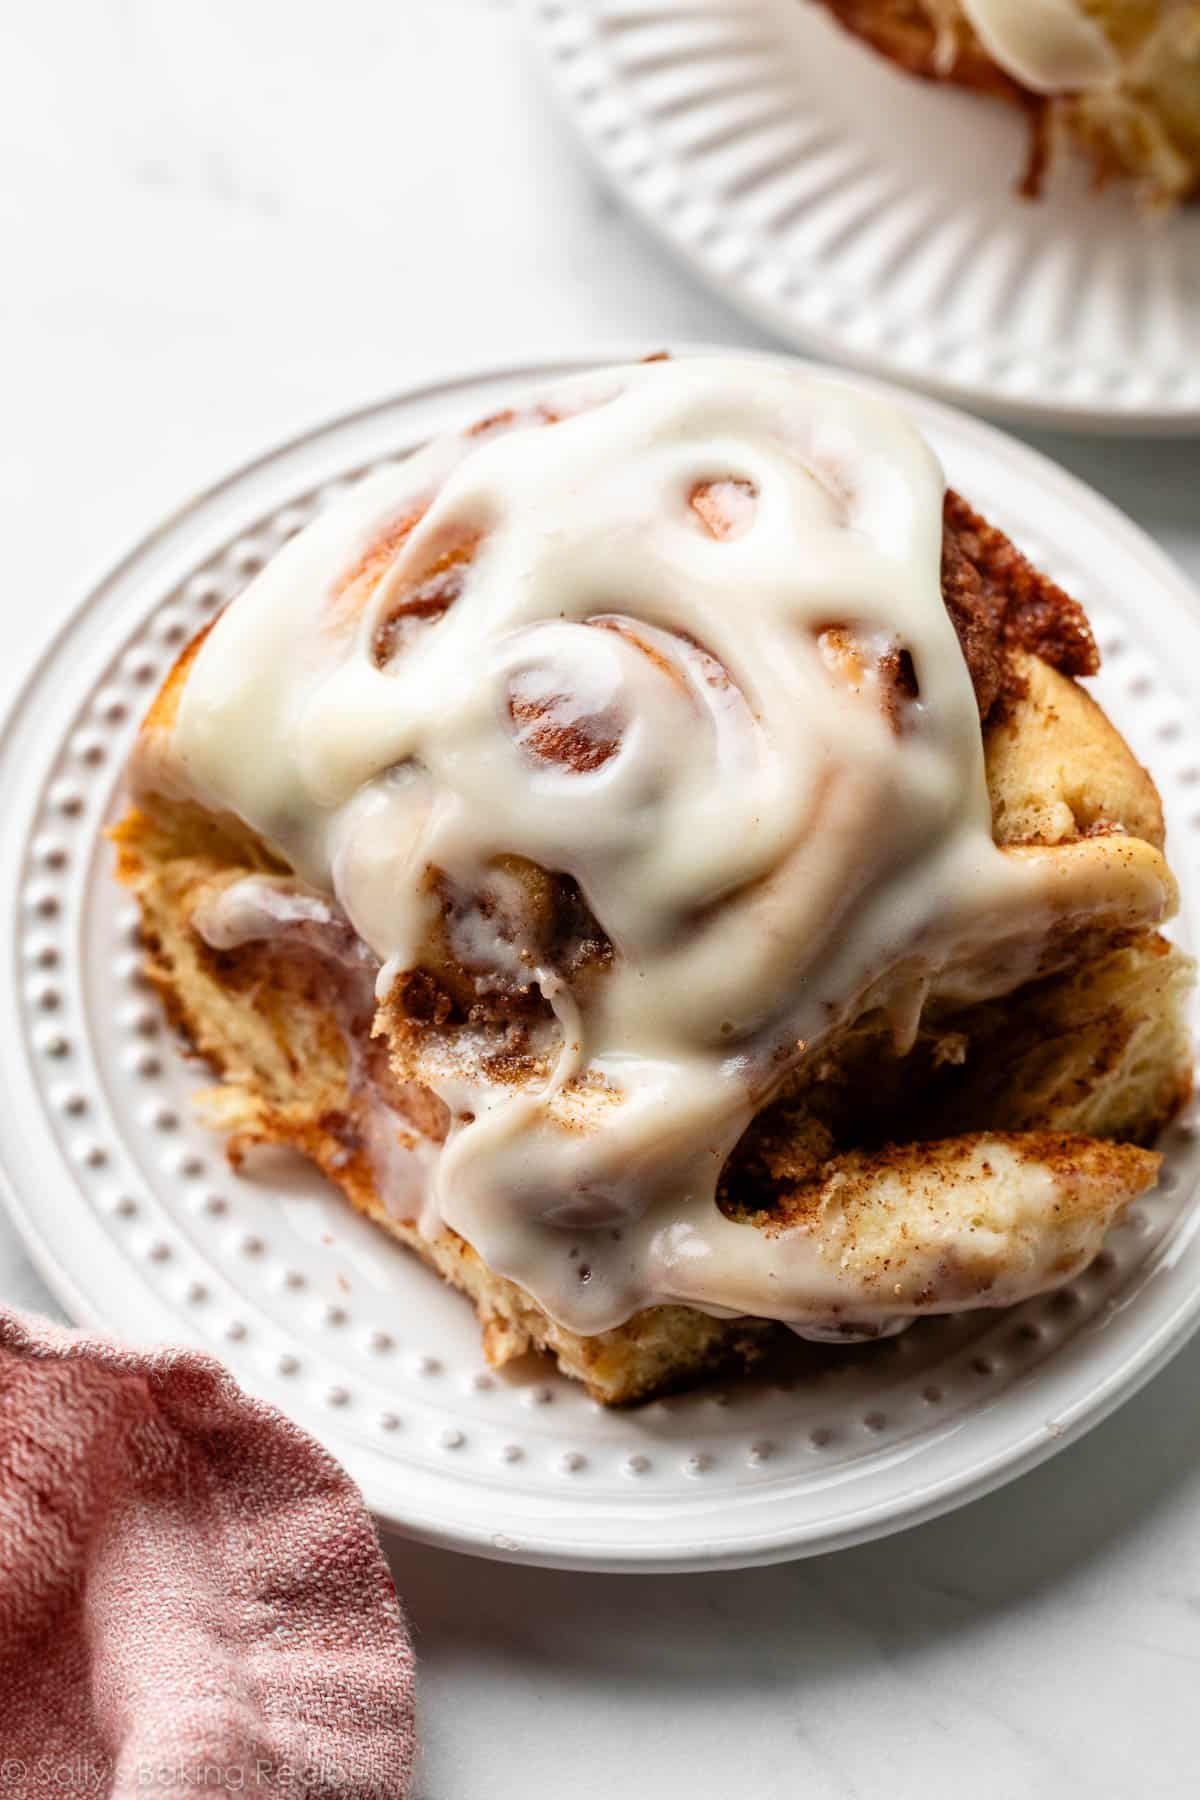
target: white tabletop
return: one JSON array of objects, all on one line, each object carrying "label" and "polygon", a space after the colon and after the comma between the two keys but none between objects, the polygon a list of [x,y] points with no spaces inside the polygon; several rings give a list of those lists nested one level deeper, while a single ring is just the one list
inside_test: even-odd
[{"label": "white tabletop", "polygon": [[[0,510],[8,572],[0,620],[0,698],[55,619],[91,578],[158,518],[229,467],[299,428],[435,370],[616,341],[765,341],[691,282],[602,192],[548,103],[505,0],[92,0],[46,0],[0,14],[0,219],[8,255],[2,294]],[[398,1544],[392,1560],[421,1658],[421,1800],[643,1799],[958,1800],[1164,1800],[1197,1791],[1197,1667],[1200,1651],[1200,1341],[1116,1417],[1039,1472],[947,1519],[877,1545],[779,1569],[705,1577],[605,1578],[501,1568]],[[1200,448],[1042,437],[1041,446],[1115,499],[1200,577]],[[0,1221],[0,1298],[55,1311],[9,1227]]]}]

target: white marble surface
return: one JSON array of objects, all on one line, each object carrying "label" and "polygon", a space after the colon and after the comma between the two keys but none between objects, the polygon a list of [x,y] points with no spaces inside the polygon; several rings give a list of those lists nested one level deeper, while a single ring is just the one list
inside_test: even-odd
[{"label": "white marble surface", "polygon": [[[550,348],[695,339],[763,341],[688,280],[601,192],[547,105],[509,6],[481,0],[90,0],[44,0],[0,11],[0,307],[0,511],[7,572],[0,616],[0,696],[9,689],[53,620],[120,549],[197,488],[294,429],[429,372]],[[876,1800],[1169,1800],[1200,1790],[1195,1702],[1200,1648],[1200,1342],[1115,1418],[1040,1472],[948,1519],[882,1544],[782,1569],[700,1578],[597,1578],[500,1568],[397,1545],[392,1558],[421,1658],[422,1800],[527,1800],[534,1796]],[[1200,449],[1041,438],[1042,445],[1125,507],[1200,577]],[[0,1298],[55,1310],[7,1225],[0,1225]]]}]

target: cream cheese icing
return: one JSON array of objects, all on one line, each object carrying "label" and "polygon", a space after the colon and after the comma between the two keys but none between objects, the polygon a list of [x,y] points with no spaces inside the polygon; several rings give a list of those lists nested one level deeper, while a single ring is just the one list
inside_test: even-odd
[{"label": "cream cheese icing", "polygon": [[[1157,853],[1137,844],[1115,870],[1095,842],[1006,855],[992,841],[978,708],[940,588],[943,477],[933,453],[901,413],[878,398],[751,359],[706,358],[613,370],[557,389],[540,407],[440,443],[365,481],[285,548],[217,622],[193,659],[168,743],[150,749],[142,780],[239,815],[288,861],[310,898],[227,897],[210,928],[225,935],[283,928],[333,898],[378,960],[381,1002],[399,973],[420,965],[440,910],[429,869],[469,894],[494,883],[506,857],[572,876],[614,948],[611,964],[580,992],[509,931],[480,936],[473,954],[532,973],[555,1017],[541,1032],[545,1079],[513,1087],[458,1041],[425,1074],[453,1121],[442,1152],[425,1160],[424,1228],[448,1224],[565,1325],[595,1333],[660,1300],[783,1319],[802,1330],[886,1329],[916,1307],[922,1269],[881,1293],[816,1225],[770,1235],[726,1219],[713,1198],[724,1159],[782,1075],[829,1032],[872,1005],[890,1010],[899,1041],[911,1040],[928,990],[967,1001],[1010,991],[1042,966],[1054,927],[1104,909],[1146,919],[1168,909],[1171,882]],[[459,567],[452,604],[404,614],[420,628],[395,637],[395,608],[446,567]],[[396,539],[365,606],[348,603],[347,574]],[[1045,1285],[1048,1271],[1026,1258],[1001,1301]],[[1052,1177],[1026,1171],[1025,1205],[1052,1200]],[[720,530],[706,528],[706,500],[723,495]],[[928,1267],[947,1250],[932,1233]]]},{"label": "cream cheese icing", "polygon": [[989,55],[1008,74],[1032,92],[1043,95],[1057,95],[1113,85],[1120,76],[1120,58],[1101,27],[1076,0],[961,0],[962,10]]}]

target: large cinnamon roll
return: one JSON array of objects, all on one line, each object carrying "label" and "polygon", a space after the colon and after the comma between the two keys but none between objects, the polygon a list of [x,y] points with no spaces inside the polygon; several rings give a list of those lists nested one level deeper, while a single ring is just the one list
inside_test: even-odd
[{"label": "large cinnamon roll", "polygon": [[1001,1306],[1062,1283],[1091,1259],[1121,1208],[1156,1179],[1150,1140],[1190,1088],[1190,1057],[1179,1005],[1189,965],[1156,929],[1176,904],[1154,784],[1076,679],[1098,665],[1084,614],[953,493],[912,425],[880,400],[761,361],[699,358],[606,371],[473,427],[360,484],[287,547],[180,659],[145,721],[133,772],[136,803],[116,832],[120,875],[141,903],[149,971],[181,1026],[223,1078],[206,1103],[236,1157],[257,1140],[296,1144],[371,1216],[473,1296],[494,1362],[539,1346],[606,1402],[635,1399],[791,1338],[877,1338],[926,1313]]}]

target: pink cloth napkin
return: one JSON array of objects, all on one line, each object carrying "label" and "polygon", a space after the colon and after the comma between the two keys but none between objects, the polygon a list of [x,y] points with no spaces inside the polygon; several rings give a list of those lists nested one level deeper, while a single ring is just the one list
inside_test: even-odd
[{"label": "pink cloth napkin", "polygon": [[135,1350],[0,1311],[0,1800],[73,1795],[120,1797],[254,1792],[376,1800],[408,1794],[413,1760],[413,1660],[407,1633],[369,1516],[353,1483],[329,1455],[274,1409],[247,1397],[214,1359],[188,1349]]}]

